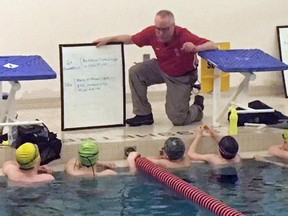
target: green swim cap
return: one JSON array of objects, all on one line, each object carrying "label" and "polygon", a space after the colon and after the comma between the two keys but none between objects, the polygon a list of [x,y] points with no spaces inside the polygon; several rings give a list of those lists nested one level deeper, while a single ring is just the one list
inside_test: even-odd
[{"label": "green swim cap", "polygon": [[165,153],[171,161],[172,160],[177,160],[183,157],[183,156],[185,152],[185,145],[181,139],[176,137],[170,137],[165,141],[164,145],[164,149]]},{"label": "green swim cap", "polygon": [[82,165],[88,167],[92,166],[98,161],[99,157],[99,150],[98,145],[94,142],[90,141],[86,141],[81,144],[79,149],[78,151],[79,159]]}]

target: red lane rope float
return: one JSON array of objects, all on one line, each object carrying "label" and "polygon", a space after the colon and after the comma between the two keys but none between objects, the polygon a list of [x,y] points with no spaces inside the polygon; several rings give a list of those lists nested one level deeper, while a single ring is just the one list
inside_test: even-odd
[{"label": "red lane rope float", "polygon": [[183,180],[164,169],[156,165],[147,159],[143,157],[137,157],[136,160],[136,165],[138,169],[140,169],[149,174],[161,182],[167,185],[176,191],[200,205],[204,207],[218,215],[223,216],[245,216],[242,213],[230,207],[224,203],[212,197],[191,184],[186,182]]}]

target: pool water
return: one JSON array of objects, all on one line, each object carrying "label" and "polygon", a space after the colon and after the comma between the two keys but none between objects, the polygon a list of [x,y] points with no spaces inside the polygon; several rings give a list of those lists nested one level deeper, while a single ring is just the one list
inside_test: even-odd
[{"label": "pool water", "polygon": [[131,215],[143,216],[152,215],[215,215],[183,198],[178,194],[159,183],[151,178],[141,174],[136,176],[128,176],[108,177],[100,178],[96,180],[80,180],[70,179],[63,173],[57,173],[56,177],[56,181],[49,185],[35,188],[26,188],[6,187],[6,183],[2,179],[0,195],[0,206],[1,216],[7,215],[11,215],[15,216],[20,215],[38,216],[65,215],[104,215],[102,216]]},{"label": "pool water", "polygon": [[233,177],[231,182],[224,178],[219,179],[219,176],[215,176],[210,168],[207,164],[195,165],[191,168],[174,171],[174,174],[180,176],[185,179],[189,179],[192,184],[217,199],[236,209],[246,215],[260,216],[284,216],[288,215],[287,209],[288,191],[288,186],[287,182],[288,176],[288,169],[284,168],[268,163],[252,160],[244,160],[241,168],[237,172],[237,181],[235,182]]},{"label": "pool water", "polygon": [[[95,180],[85,180],[68,177],[63,173],[60,172],[55,174],[56,180],[52,183],[44,186],[32,188],[27,188],[7,187],[6,177],[0,178],[0,208],[1,216],[8,215],[30,215],[28,216],[54,215],[130,215],[144,216],[149,215],[175,215],[208,216],[214,214],[203,208],[184,198],[180,195],[152,178],[141,172],[136,176],[117,176],[100,178]],[[243,165],[237,174],[238,180],[234,178],[229,182],[224,179],[214,175],[210,167],[206,164],[196,164],[188,168],[179,170],[174,170],[173,173],[184,179],[200,189],[246,215],[255,216],[263,215],[267,216],[274,215],[281,216],[287,215],[288,185],[287,183],[288,170],[271,164],[250,160],[244,160]]]}]

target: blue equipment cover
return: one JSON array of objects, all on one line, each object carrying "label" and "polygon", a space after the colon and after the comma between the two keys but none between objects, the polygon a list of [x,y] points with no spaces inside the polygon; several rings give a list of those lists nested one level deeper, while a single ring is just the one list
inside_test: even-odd
[{"label": "blue equipment cover", "polygon": [[233,49],[231,50],[219,50],[203,51],[198,53],[200,57],[204,58],[206,60],[211,63],[222,71],[225,72],[245,72],[268,71],[282,71],[288,69],[288,65],[275,58],[259,49]]},{"label": "blue equipment cover", "polygon": [[0,56],[0,81],[5,81],[34,80],[51,79],[56,78],[56,72],[43,60],[41,56],[36,55],[32,55],[30,56]]}]

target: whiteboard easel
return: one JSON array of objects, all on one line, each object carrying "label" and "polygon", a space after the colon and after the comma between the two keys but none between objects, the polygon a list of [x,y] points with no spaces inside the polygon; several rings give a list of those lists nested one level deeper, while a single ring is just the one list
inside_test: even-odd
[{"label": "whiteboard easel", "polygon": [[61,89],[61,130],[71,130],[104,127],[121,126],[125,126],[125,77],[123,43],[113,43],[105,46],[97,47],[93,44],[65,44],[59,45],[60,53]]},{"label": "whiteboard easel", "polygon": [[[277,26],[278,39],[280,55],[280,60],[287,64],[288,64],[288,26]],[[285,91],[285,95],[287,99],[288,97],[288,70],[284,70],[282,74],[283,75],[283,79]]]}]

